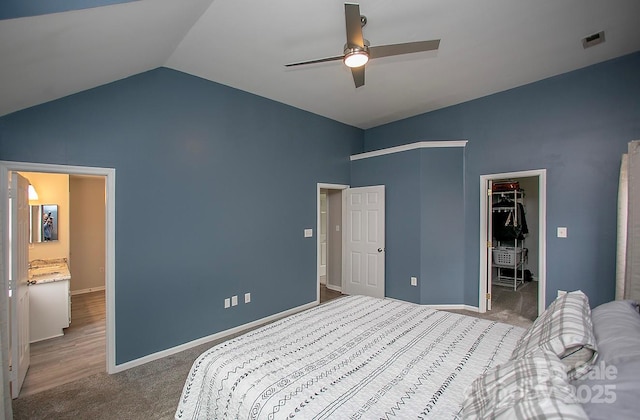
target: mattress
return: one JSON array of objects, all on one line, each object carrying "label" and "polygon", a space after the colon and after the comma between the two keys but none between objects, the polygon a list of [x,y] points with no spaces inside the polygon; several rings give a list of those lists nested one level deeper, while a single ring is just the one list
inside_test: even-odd
[{"label": "mattress", "polygon": [[215,346],[201,354],[194,363],[186,380],[175,415],[176,419],[306,419],[431,418],[454,419],[459,418],[465,390],[475,378],[491,367],[508,360],[516,343],[525,330],[518,327],[459,314],[436,310],[420,305],[401,301],[360,296],[346,296],[282,319]]}]

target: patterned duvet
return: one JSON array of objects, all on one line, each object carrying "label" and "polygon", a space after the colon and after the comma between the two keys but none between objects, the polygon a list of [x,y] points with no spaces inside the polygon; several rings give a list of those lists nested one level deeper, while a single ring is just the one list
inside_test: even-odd
[{"label": "patterned duvet", "polygon": [[432,309],[412,303],[360,296],[347,296],[285,318],[220,344],[203,353],[194,363],[185,384],[175,416],[176,419],[326,419],[415,418],[458,419],[466,387],[490,366],[507,361],[524,329],[467,316]]}]

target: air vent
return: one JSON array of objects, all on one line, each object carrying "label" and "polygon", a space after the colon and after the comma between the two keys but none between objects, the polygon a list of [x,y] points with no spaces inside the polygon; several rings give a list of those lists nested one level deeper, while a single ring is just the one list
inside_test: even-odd
[{"label": "air vent", "polygon": [[604,30],[595,34],[586,37],[582,39],[582,44],[584,49],[603,43],[605,40]]}]

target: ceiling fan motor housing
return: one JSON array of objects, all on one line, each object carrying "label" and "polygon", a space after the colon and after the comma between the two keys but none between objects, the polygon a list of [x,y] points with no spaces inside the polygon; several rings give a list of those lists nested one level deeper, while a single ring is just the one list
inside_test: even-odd
[{"label": "ceiling fan motor housing", "polygon": [[361,47],[359,46],[345,46],[344,52],[344,56],[343,60],[345,64],[349,67],[353,68],[360,67],[364,65],[368,62],[369,58],[369,49],[366,44]]}]

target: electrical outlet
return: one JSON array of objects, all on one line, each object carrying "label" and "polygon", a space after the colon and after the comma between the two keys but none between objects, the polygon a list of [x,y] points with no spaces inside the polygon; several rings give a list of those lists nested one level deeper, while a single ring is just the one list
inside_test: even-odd
[{"label": "electrical outlet", "polygon": [[411,280],[411,285],[413,286],[417,286],[417,277],[411,277],[410,282]]},{"label": "electrical outlet", "polygon": [[557,237],[560,238],[567,238],[567,233],[568,235],[567,228],[565,227],[558,227],[557,230]]},{"label": "electrical outlet", "polygon": [[225,298],[224,303],[224,308],[229,308],[230,306],[230,300],[229,298]]},{"label": "electrical outlet", "polygon": [[238,304],[238,297],[239,296],[235,295],[233,297],[232,295],[231,301],[231,305],[233,306],[237,306]]},{"label": "electrical outlet", "polygon": [[244,297],[244,301],[246,303],[244,304],[252,302],[251,301],[251,294],[249,293],[245,293]]}]

